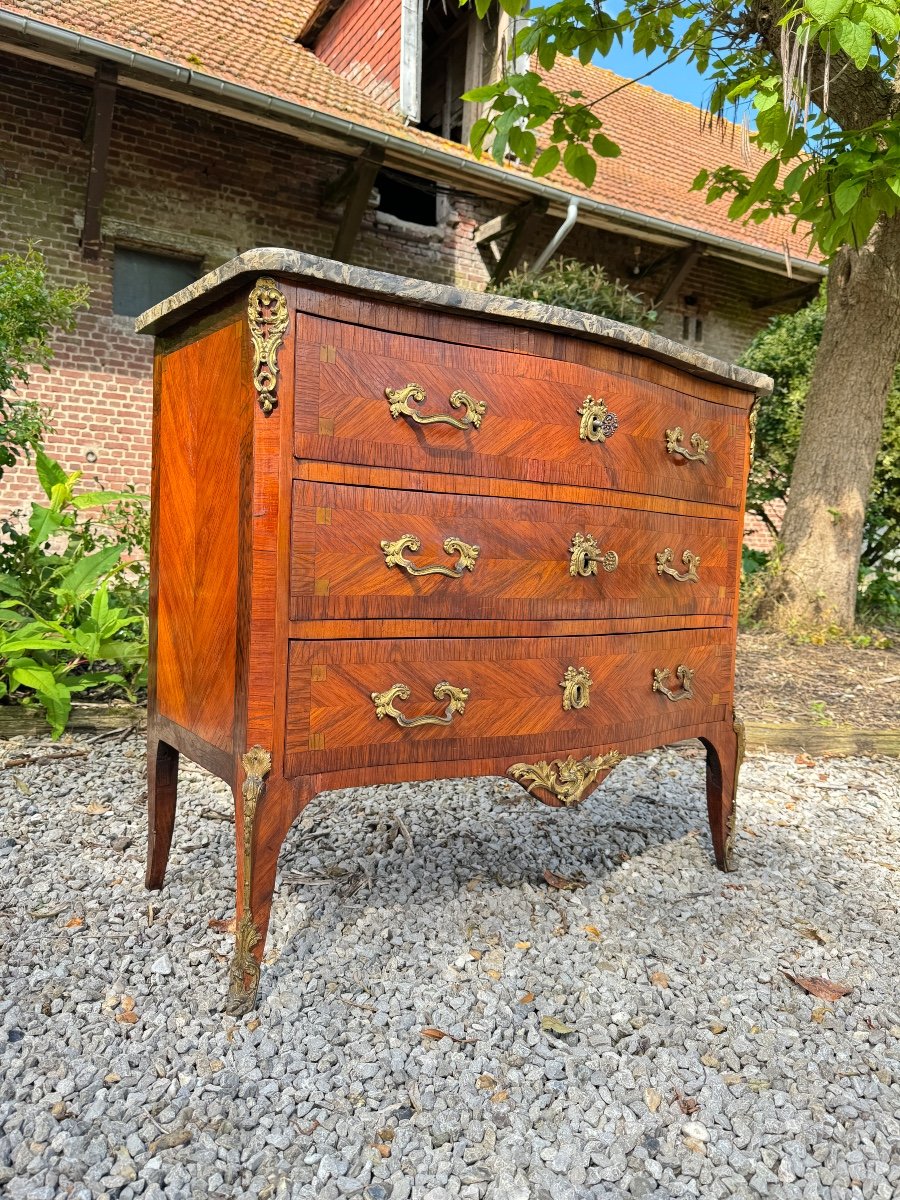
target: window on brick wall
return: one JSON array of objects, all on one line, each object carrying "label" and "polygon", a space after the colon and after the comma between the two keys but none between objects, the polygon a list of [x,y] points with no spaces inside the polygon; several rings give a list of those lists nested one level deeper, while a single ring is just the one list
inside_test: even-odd
[{"label": "window on brick wall", "polygon": [[116,247],[114,251],[113,272],[113,314],[133,317],[139,315],[197,279],[201,275],[200,262],[124,247]]},{"label": "window on brick wall", "polygon": [[375,184],[379,199],[378,211],[408,222],[433,227],[438,224],[437,189],[435,182],[386,168],[378,173]]}]

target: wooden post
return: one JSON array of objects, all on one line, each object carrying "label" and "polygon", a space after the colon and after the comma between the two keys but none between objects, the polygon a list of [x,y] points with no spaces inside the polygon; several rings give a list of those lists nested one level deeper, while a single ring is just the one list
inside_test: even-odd
[{"label": "wooden post", "polygon": [[101,247],[101,220],[103,199],[105,191],[109,151],[116,92],[117,74],[115,68],[102,62],[97,68],[94,79],[94,90],[90,128],[90,163],[85,202],[84,218],[81,242],[83,258],[95,261],[99,256]]}]

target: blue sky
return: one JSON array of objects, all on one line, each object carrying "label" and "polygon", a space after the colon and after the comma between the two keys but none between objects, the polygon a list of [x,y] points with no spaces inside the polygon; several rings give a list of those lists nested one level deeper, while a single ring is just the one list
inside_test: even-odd
[{"label": "blue sky", "polygon": [[[680,58],[674,62],[664,65],[642,82],[656,90],[700,106],[708,93],[709,85],[698,73],[693,66],[685,64]],[[665,60],[665,54],[659,53],[648,57],[643,54],[635,55],[626,47],[615,46],[605,58],[595,58],[595,63],[627,78],[636,78]]]}]

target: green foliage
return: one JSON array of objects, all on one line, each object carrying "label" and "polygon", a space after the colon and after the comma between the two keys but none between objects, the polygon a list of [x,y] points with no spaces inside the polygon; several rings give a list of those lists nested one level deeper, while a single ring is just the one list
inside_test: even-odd
[{"label": "green foliage", "polygon": [[[845,243],[861,245],[880,217],[900,213],[900,122],[896,120],[894,83],[900,49],[900,0],[787,0],[774,8],[749,0],[678,0],[661,4],[653,0],[627,0],[620,6],[608,0],[561,0],[531,9],[510,47],[510,59],[534,55],[545,73],[560,55],[577,57],[583,64],[608,53],[615,44],[629,43],[636,52],[689,62],[711,85],[709,112],[714,117],[748,105],[756,122],[751,138],[768,157],[755,176],[727,165],[698,175],[694,187],[707,189],[707,200],[731,196],[730,216],[758,222],[782,213],[812,225],[812,241],[828,256]],[[471,145],[478,156],[488,141],[498,162],[511,152],[540,176],[560,166],[587,188],[593,184],[597,159],[620,152],[603,131],[601,97],[588,103],[578,91],[555,92],[536,70],[508,74],[496,82],[469,92],[464,98],[484,104],[487,113],[472,126]],[[498,0],[511,16],[521,15],[526,0]],[[487,14],[490,0],[474,0],[479,16]]]},{"label": "green foliage", "polygon": [[[147,577],[148,521],[144,497],[132,492],[75,492],[81,473],[66,474],[61,466],[38,449],[35,467],[48,504],[33,503],[26,530],[3,521],[0,529],[0,699],[42,705],[54,736],[59,737],[66,725],[73,695],[87,690],[117,688],[132,696],[145,679],[147,654]],[[100,509],[99,515],[84,516],[90,509]]]},{"label": "green foliage", "polygon": [[[800,436],[804,407],[825,317],[825,300],[822,294],[813,303],[797,312],[774,318],[754,340],[739,361],[746,367],[771,375],[776,383],[772,396],[761,400],[757,424],[756,457],[748,488],[747,507],[766,520],[765,502],[785,497]],[[866,513],[862,562],[871,568],[883,567],[900,553],[900,370],[887,402],[882,438]]]},{"label": "green foliage", "polygon": [[43,257],[33,247],[24,255],[0,254],[0,479],[5,470],[38,446],[45,427],[44,416],[37,404],[16,394],[16,387],[28,383],[30,370],[35,366],[46,366],[51,358],[50,335],[56,329],[71,330],[76,310],[85,304],[87,289],[51,288],[47,286]]},{"label": "green foliage", "polygon": [[588,266],[573,258],[562,258],[551,261],[542,273],[536,276],[525,272],[512,272],[502,284],[490,286],[489,290],[504,295],[586,312],[648,328],[655,322],[656,315],[642,298],[617,281],[611,279],[601,266]]}]

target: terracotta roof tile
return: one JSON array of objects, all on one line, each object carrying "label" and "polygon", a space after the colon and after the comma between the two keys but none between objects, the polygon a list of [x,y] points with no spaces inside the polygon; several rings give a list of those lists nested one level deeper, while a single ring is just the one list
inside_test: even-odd
[{"label": "terracotta roof tile", "polygon": [[[462,158],[472,157],[466,149],[408,125],[294,41],[315,5],[315,0],[227,0],[19,0],[4,5],[6,10],[327,113],[352,119],[367,128],[437,148]],[[793,232],[787,219],[771,220],[757,227],[728,221],[725,202],[707,205],[702,194],[689,191],[697,171],[727,162],[741,166],[740,129],[726,122],[713,132],[704,127],[700,110],[637,83],[606,98],[599,109],[610,135],[622,144],[622,157],[600,161],[594,186],[589,192],[559,169],[550,179],[560,188],[633,212],[779,253],[788,245],[795,258],[810,258],[805,237]],[[559,89],[580,89],[589,100],[605,96],[624,81],[612,72],[567,59],[560,61],[550,74],[550,83]],[[497,172],[518,173],[520,168],[506,165]]]}]

